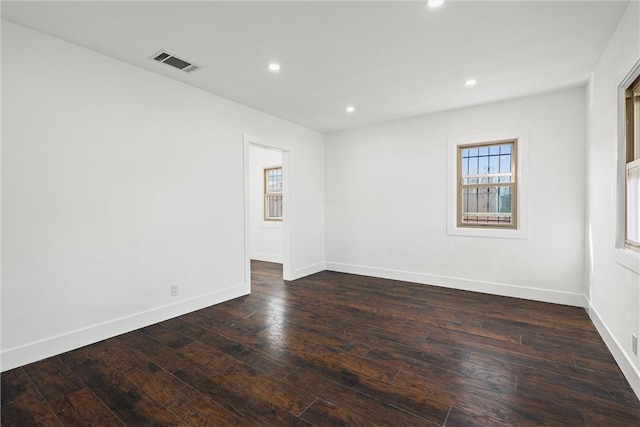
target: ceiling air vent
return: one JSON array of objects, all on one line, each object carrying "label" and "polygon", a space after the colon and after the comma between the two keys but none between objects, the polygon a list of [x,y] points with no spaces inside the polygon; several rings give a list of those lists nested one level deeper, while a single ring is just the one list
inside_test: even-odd
[{"label": "ceiling air vent", "polygon": [[173,67],[181,70],[187,73],[192,73],[202,68],[201,66],[192,63],[184,60],[178,57],[163,50],[160,50],[148,58],[169,65]]}]

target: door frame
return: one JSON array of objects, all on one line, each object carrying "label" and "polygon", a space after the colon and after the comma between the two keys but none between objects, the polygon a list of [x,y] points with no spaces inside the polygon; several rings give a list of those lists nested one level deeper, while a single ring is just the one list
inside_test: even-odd
[{"label": "door frame", "polygon": [[281,152],[282,156],[283,184],[283,218],[282,222],[283,238],[283,280],[289,280],[293,277],[291,269],[291,255],[290,251],[291,243],[291,204],[292,193],[291,189],[292,177],[292,170],[291,166],[292,160],[292,153],[268,141],[244,133],[244,149],[243,158],[244,180],[244,280],[247,292],[251,292],[251,270],[250,247],[250,177],[249,150],[251,146]]}]

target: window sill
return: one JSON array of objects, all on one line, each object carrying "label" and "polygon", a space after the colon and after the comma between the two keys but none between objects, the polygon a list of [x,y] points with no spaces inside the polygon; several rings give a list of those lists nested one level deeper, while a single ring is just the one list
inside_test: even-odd
[{"label": "window sill", "polygon": [[508,229],[486,228],[480,228],[458,227],[448,227],[447,234],[450,235],[460,236],[479,237],[500,238],[523,239],[528,239],[528,234],[526,227],[519,229]]},{"label": "window sill", "polygon": [[618,248],[615,252],[615,259],[617,263],[630,270],[636,273],[636,274],[640,274],[640,253],[634,251],[630,249],[622,248]]},{"label": "window sill", "polygon": [[263,222],[261,225],[262,228],[266,228],[281,229],[282,227],[282,221],[263,221]]}]

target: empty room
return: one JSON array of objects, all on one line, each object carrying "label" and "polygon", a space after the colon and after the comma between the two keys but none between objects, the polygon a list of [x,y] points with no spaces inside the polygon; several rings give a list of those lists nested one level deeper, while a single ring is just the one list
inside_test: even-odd
[{"label": "empty room", "polygon": [[640,414],[640,1],[505,1],[412,0],[398,1],[1,1],[1,213],[0,416],[2,426],[500,426],[639,426]]}]

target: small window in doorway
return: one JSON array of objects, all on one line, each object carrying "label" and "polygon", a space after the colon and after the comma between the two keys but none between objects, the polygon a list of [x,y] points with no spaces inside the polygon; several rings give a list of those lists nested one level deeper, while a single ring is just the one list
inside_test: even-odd
[{"label": "small window in doorway", "polygon": [[282,194],[283,180],[282,167],[264,168],[264,221],[282,221],[283,205],[283,192]]}]

